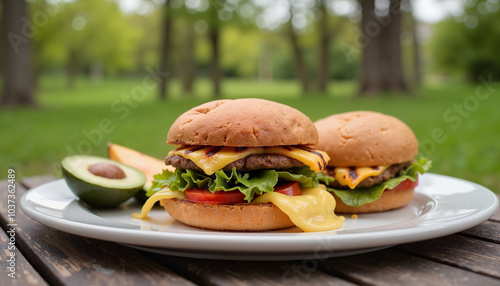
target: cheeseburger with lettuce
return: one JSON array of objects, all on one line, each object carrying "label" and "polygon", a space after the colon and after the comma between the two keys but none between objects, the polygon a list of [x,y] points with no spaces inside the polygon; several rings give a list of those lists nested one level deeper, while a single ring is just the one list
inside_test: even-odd
[{"label": "cheeseburger with lettuce", "polygon": [[314,123],[319,134],[319,142],[315,147],[326,152],[331,158],[325,171],[326,176],[322,178],[328,186],[328,190],[333,194],[337,202],[336,213],[367,213],[384,211],[403,207],[411,201],[414,195],[414,190],[418,183],[418,173],[422,174],[430,168],[430,161],[424,158],[416,159],[418,152],[418,142],[413,132],[405,123],[394,117],[371,111],[357,111],[332,115]]},{"label": "cheeseburger with lettuce", "polygon": [[156,176],[141,215],[135,213],[135,217],[144,218],[149,210],[156,201],[160,201],[171,217],[185,224],[206,229],[240,231],[261,231],[285,228],[296,225],[304,231],[319,231],[336,229],[342,226],[343,218],[334,215],[335,199],[318,185],[318,173],[325,170],[329,158],[327,154],[310,147],[318,143],[318,136],[315,126],[307,116],[295,109],[285,105],[263,99],[237,99],[212,101],[193,108],[180,116],[172,125],[167,136],[167,143],[180,146],[168,154],[165,160],[166,164],[176,168],[175,172],[166,171]]}]

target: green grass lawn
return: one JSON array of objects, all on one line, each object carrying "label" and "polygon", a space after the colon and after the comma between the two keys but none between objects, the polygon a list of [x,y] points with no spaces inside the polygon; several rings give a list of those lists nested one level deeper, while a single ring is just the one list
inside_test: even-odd
[{"label": "green grass lawn", "polygon": [[[0,111],[0,127],[1,131],[0,146],[0,177],[6,177],[8,168],[14,167],[20,176],[43,174],[60,174],[59,163],[65,156],[76,153],[85,153],[102,156],[106,156],[106,142],[112,142],[133,148],[162,159],[173,147],[165,145],[166,135],[171,124],[179,115],[188,109],[211,99],[209,81],[199,81],[196,86],[196,95],[183,97],[178,83],[174,81],[171,86],[172,98],[163,102],[156,100],[156,89],[144,85],[142,79],[110,79],[97,84],[80,78],[74,91],[65,89],[63,78],[45,78],[40,85],[39,100],[42,108],[34,109],[24,108]],[[299,109],[314,120],[336,113],[354,110],[372,110],[394,115],[408,124],[415,131],[421,146],[421,153],[434,161],[432,172],[458,177],[477,182],[490,188],[496,192],[500,192],[500,84],[474,85],[458,84],[428,85],[419,89],[415,96],[387,95],[377,98],[357,98],[353,96],[356,90],[356,83],[348,82],[331,83],[328,97],[316,94],[301,97],[299,85],[293,81],[279,81],[272,83],[262,83],[252,80],[226,80],[222,88],[226,98],[249,97],[261,97],[284,103]]]}]

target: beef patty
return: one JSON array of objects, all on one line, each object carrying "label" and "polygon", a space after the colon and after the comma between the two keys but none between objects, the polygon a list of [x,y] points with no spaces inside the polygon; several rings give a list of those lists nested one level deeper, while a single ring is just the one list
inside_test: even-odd
[{"label": "beef patty", "polygon": [[[238,170],[244,171],[248,171],[264,169],[288,169],[294,167],[300,167],[305,165],[297,160],[283,155],[273,154],[258,154],[256,155],[251,155],[233,162],[225,166],[222,170],[229,171],[234,167]],[[197,166],[194,162],[179,155],[172,155],[165,158],[166,165],[171,165],[176,168],[183,169],[188,169],[203,172],[203,170]]]},{"label": "beef patty", "polygon": [[[361,181],[357,186],[357,188],[366,188],[382,182],[394,177],[402,170],[410,166],[413,162],[403,162],[405,163],[396,164],[392,165],[379,175],[375,176],[369,177]],[[338,189],[349,189],[349,187],[341,185],[336,181],[335,181],[330,184],[331,187]],[[334,176],[333,172],[333,168],[327,167],[327,172],[329,176]]]}]

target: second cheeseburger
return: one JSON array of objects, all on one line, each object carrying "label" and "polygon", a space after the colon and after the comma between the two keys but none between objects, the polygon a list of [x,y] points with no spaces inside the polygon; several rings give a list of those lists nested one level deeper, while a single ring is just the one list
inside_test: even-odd
[{"label": "second cheeseburger", "polygon": [[324,170],[329,159],[327,154],[309,147],[318,143],[318,135],[315,127],[309,118],[294,108],[271,101],[259,99],[237,99],[212,101],[193,108],[180,116],[172,125],[167,136],[167,144],[181,145],[169,153],[165,160],[166,164],[176,168],[175,172],[166,171],[156,176],[141,214],[135,217],[144,218],[148,211],[156,201],[160,201],[171,217],[185,224],[206,229],[241,231],[263,231],[290,227],[295,225],[306,231],[319,231],[336,229],[342,226],[343,218],[334,215],[335,201],[329,193],[319,187],[317,173]]},{"label": "second cheeseburger", "polygon": [[337,201],[336,212],[341,213],[369,213],[390,210],[405,206],[413,199],[414,189],[418,183],[418,173],[423,173],[430,168],[430,161],[423,158],[416,160],[418,152],[418,141],[410,128],[400,120],[392,116],[370,111],[356,111],[333,115],[315,122],[319,136],[319,142],[317,148],[326,152],[331,159],[326,170],[328,190],[332,192]]}]

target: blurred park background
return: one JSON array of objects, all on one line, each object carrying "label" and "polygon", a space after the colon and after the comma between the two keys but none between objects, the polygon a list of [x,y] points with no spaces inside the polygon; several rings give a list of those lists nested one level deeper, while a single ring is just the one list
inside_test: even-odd
[{"label": "blurred park background", "polygon": [[420,154],[433,159],[433,172],[472,180],[500,193],[500,0],[130,0],[1,0],[0,91],[0,178],[7,177],[7,168],[14,168],[20,176],[43,174],[60,174],[59,161],[67,155],[84,154],[106,156],[106,142],[113,142],[162,159],[174,147],[165,145],[167,131],[175,119],[186,110],[207,101],[222,98],[259,97],[278,101],[297,108],[314,120],[336,113],[354,110],[373,110],[393,115],[404,121],[415,131],[420,143]]}]

